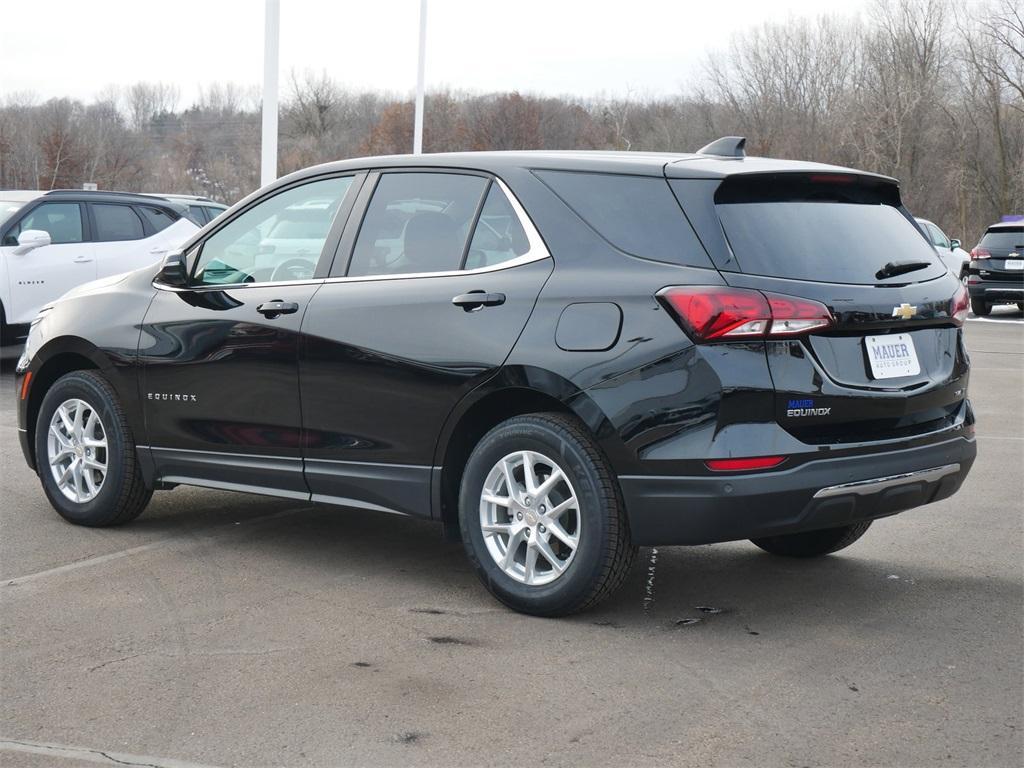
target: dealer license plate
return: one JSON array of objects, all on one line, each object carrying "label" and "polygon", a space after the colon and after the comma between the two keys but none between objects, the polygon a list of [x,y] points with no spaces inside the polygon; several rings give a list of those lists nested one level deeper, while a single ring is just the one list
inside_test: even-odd
[{"label": "dealer license plate", "polygon": [[891,335],[865,337],[865,345],[873,378],[878,379],[889,379],[916,375],[920,373],[920,366],[912,338],[909,334],[895,334]]}]

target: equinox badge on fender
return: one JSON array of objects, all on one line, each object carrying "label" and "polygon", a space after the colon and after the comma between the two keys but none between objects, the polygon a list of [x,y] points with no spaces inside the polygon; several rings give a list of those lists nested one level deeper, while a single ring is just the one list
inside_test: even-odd
[{"label": "equinox badge on fender", "polygon": [[830,415],[831,407],[814,407],[814,399],[792,399],[788,401],[786,413],[786,417],[825,416]]}]

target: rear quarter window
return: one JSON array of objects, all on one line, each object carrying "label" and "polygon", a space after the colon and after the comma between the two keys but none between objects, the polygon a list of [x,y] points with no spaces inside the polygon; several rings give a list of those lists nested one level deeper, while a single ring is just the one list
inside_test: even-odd
[{"label": "rear quarter window", "polygon": [[572,209],[585,222],[605,240],[619,250],[638,257],[683,265],[709,268],[713,266],[707,254],[688,221],[664,178],[583,172],[535,170],[535,175]]}]

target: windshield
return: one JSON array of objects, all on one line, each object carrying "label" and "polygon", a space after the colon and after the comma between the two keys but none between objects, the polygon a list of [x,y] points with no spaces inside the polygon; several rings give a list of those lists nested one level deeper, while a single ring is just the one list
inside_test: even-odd
[{"label": "windshield", "polygon": [[20,201],[0,200],[0,228],[19,210],[26,204],[26,201]]},{"label": "windshield", "polygon": [[[847,181],[834,182],[832,175],[821,183],[813,176],[790,179],[750,179],[723,184],[716,196],[716,208],[729,243],[743,273],[819,282],[861,284],[918,282],[940,276],[946,270],[932,248],[897,205],[894,190]],[[889,262],[924,263],[925,267],[882,278],[877,274]]]}]

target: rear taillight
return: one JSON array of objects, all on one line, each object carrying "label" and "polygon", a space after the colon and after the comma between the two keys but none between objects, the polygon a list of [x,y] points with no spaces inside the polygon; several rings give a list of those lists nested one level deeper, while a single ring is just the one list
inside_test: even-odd
[{"label": "rear taillight", "polygon": [[987,249],[980,247],[976,247],[971,250],[970,255],[971,260],[980,260],[987,259],[991,258],[991,254]]},{"label": "rear taillight", "polygon": [[950,310],[950,316],[957,325],[962,325],[967,319],[970,307],[970,299],[968,290],[965,285],[961,284],[951,301]]},{"label": "rear taillight", "polygon": [[693,287],[671,287],[663,289],[656,295],[672,312],[685,331],[696,341],[723,341],[756,338],[791,336],[832,326],[833,318],[827,307],[821,303],[800,298],[748,289],[719,286],[697,286]]}]

